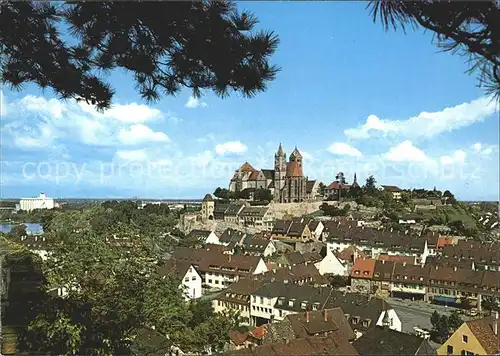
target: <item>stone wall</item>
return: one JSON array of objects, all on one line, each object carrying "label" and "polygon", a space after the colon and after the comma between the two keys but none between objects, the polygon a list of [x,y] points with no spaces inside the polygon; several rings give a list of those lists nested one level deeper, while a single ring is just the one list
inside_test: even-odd
[{"label": "stone wall", "polygon": [[282,219],[286,216],[298,217],[302,216],[306,214],[310,214],[318,210],[323,203],[326,203],[330,205],[335,205],[338,203],[333,201],[326,202],[320,201],[315,202],[311,202],[291,203],[271,203],[270,206],[274,214],[276,219]]}]

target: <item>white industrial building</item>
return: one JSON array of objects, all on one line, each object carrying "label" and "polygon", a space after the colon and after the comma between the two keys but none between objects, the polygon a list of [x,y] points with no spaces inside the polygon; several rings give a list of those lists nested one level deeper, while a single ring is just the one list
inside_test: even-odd
[{"label": "white industrial building", "polygon": [[45,193],[41,193],[39,197],[33,198],[22,198],[20,201],[19,206],[20,210],[26,211],[30,211],[38,209],[53,209],[55,206],[54,199],[46,196]]}]

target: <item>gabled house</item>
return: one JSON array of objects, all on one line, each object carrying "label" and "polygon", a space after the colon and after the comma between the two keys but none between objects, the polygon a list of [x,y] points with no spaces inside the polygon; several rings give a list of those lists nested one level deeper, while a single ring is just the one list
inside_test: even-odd
[{"label": "gabled house", "polygon": [[246,235],[243,239],[240,245],[241,249],[240,249],[242,254],[258,256],[268,257],[272,255],[276,252],[276,248],[273,241],[269,239],[262,238],[258,238],[251,235]]},{"label": "gabled house", "polygon": [[363,259],[359,258],[361,259],[356,259],[350,273],[351,281],[351,286],[352,290],[357,292],[364,293],[372,293],[372,281],[374,273],[375,267],[375,260],[371,259]]},{"label": "gabled house", "polygon": [[294,266],[303,264],[304,265],[311,264],[315,264],[314,265],[322,260],[322,258],[320,254],[316,252],[305,252],[296,251],[286,254],[285,257],[289,266]]},{"label": "gabled house", "polygon": [[173,274],[181,279],[181,283],[178,287],[184,290],[184,295],[186,300],[196,299],[202,297],[202,278],[192,263],[186,261],[170,259],[165,262],[162,266],[158,268],[158,272],[160,276],[167,276]]},{"label": "gabled house", "polygon": [[295,220],[279,220],[275,221],[274,225],[271,231],[271,237],[277,239],[283,239],[297,241],[306,241],[311,239],[313,235],[309,227],[307,222],[303,221],[303,219]]},{"label": "gabled house", "polygon": [[255,275],[261,274],[267,271],[267,267],[262,258],[255,256],[234,255],[221,252],[204,249],[179,248],[172,254],[174,259],[191,262],[203,278],[203,283],[208,287],[212,288],[223,289],[241,278],[250,278]]},{"label": "gabled house", "polygon": [[246,234],[243,232],[234,229],[228,228],[219,236],[219,240],[221,244],[227,246],[231,244],[234,245],[241,245],[244,238],[245,238]]},{"label": "gabled house", "polygon": [[227,208],[224,213],[224,221],[226,222],[230,222],[238,224],[239,222],[239,215],[245,207],[245,204],[237,203],[231,203]]},{"label": "gabled house", "polygon": [[333,275],[348,276],[348,269],[347,264],[342,263],[330,250],[326,249],[326,254],[321,261],[315,263],[315,265],[321,275],[329,274]]},{"label": "gabled house", "polygon": [[500,322],[497,311],[494,315],[474,320],[464,322],[448,339],[437,351],[437,355],[498,355],[500,352]]},{"label": "gabled house", "polygon": [[190,232],[190,233],[186,235],[186,239],[194,239],[198,241],[202,244],[220,244],[219,238],[215,233],[215,232],[208,230],[203,230],[195,229]]},{"label": "gabled house", "polygon": [[419,356],[427,356],[436,355],[436,351],[432,347],[427,340],[419,338],[418,336],[398,332],[385,327],[377,327],[368,331],[356,340],[352,344],[361,356],[376,355],[384,356],[387,355],[395,355],[408,356],[412,355]]},{"label": "gabled house", "polygon": [[318,336],[329,336],[336,340],[345,340],[351,342],[357,338],[345,317],[341,308],[336,308],[320,311],[306,311],[302,313],[291,314],[287,316],[281,321],[267,325],[267,332],[262,343],[268,344],[283,340],[290,341],[290,340]]}]

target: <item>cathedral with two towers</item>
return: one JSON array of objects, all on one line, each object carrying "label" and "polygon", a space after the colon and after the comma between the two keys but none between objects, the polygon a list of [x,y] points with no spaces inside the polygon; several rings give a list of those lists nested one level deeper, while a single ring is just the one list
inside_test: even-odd
[{"label": "cathedral with two towers", "polygon": [[308,185],[314,184],[316,181],[309,181],[303,174],[303,157],[296,147],[287,161],[285,152],[280,144],[274,158],[274,169],[264,169],[258,170],[253,167],[246,161],[240,168],[236,170],[230,182],[229,191],[233,192],[252,191],[262,188],[270,190],[273,195],[275,202],[285,203],[292,202],[301,202],[305,200],[308,192]]}]

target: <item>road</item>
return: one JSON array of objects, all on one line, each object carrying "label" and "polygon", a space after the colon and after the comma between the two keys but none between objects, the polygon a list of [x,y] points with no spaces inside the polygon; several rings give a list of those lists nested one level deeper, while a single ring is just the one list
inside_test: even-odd
[{"label": "road", "polygon": [[[426,303],[422,301],[413,301],[391,298],[387,298],[387,300],[395,310],[399,317],[402,323],[402,331],[406,333],[413,333],[413,327],[430,330],[433,326],[430,322],[430,318],[433,312],[436,311],[441,314],[445,314],[449,315],[453,310],[459,310],[456,308],[448,307]],[[467,316],[461,315],[462,319],[467,320]]]}]

